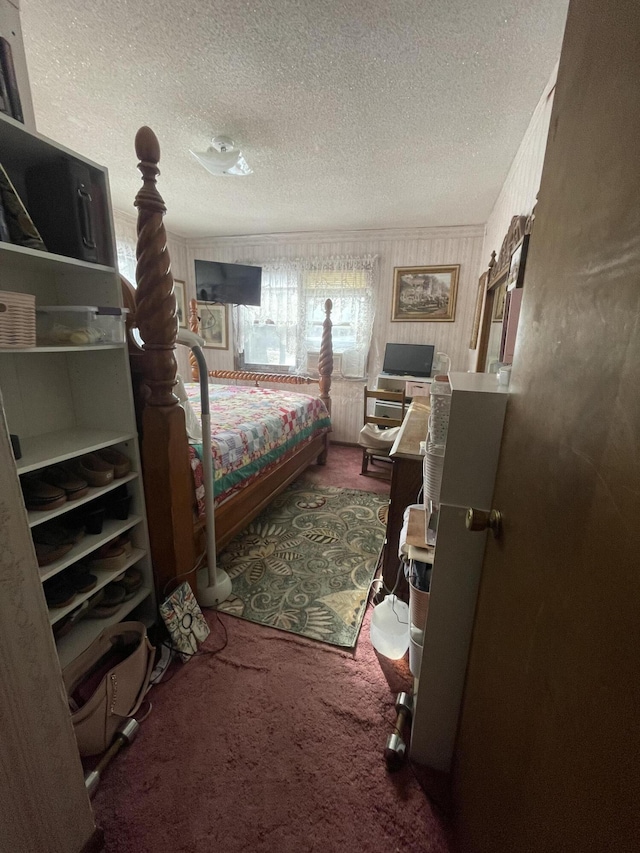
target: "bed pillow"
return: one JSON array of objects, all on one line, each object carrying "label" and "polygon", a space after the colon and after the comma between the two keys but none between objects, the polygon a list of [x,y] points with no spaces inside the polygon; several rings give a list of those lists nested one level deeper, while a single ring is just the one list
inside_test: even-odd
[{"label": "bed pillow", "polygon": [[181,376],[178,373],[175,392],[185,412],[185,418],[187,435],[190,442],[198,444],[202,443],[202,432],[201,423],[196,414],[188,398],[186,390]]}]

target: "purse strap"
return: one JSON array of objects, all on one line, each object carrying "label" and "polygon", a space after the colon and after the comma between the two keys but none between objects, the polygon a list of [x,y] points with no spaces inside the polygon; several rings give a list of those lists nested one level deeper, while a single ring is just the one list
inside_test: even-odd
[{"label": "purse strap", "polygon": [[147,648],[147,670],[138,695],[134,704],[134,706],[126,716],[130,718],[134,717],[141,705],[147,692],[151,675],[155,660],[155,647],[151,645],[145,632],[144,640],[143,640]]}]

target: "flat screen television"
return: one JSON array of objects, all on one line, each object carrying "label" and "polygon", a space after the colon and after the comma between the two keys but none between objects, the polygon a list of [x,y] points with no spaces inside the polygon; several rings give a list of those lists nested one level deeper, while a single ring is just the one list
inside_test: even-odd
[{"label": "flat screen television", "polygon": [[256,266],[200,260],[195,260],[195,273],[197,300],[203,301],[230,304],[251,305],[260,305],[261,297],[261,283],[262,269]]},{"label": "flat screen television", "polygon": [[383,368],[383,373],[387,374],[423,377],[429,377],[431,373],[435,346],[431,345],[388,343],[386,344]]}]

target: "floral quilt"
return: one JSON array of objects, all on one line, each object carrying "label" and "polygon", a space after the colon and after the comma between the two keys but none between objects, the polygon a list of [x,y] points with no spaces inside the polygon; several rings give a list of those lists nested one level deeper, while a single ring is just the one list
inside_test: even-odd
[{"label": "floral quilt", "polygon": [[[324,404],[319,398],[297,392],[253,387],[210,385],[211,437],[211,450],[213,459],[215,504],[219,504],[257,478],[267,468],[275,464],[283,455],[296,446],[310,441],[318,435],[330,429],[330,417]],[[194,475],[199,515],[204,515],[204,494],[202,460],[203,445],[192,445],[190,449],[191,465]],[[201,413],[199,384],[190,383],[185,386],[189,400],[198,417]]]}]

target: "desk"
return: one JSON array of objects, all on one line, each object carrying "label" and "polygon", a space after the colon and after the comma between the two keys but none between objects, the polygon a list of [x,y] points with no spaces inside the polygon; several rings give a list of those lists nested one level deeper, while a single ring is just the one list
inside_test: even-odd
[{"label": "desk", "polygon": [[[420,452],[420,443],[426,439],[430,409],[427,398],[417,398],[409,407],[397,438],[390,453],[392,468],[386,536],[382,560],[382,576],[386,587],[391,590],[395,585],[399,567],[398,549],[404,511],[408,505],[415,503],[422,484],[423,476],[423,457]],[[408,602],[409,592],[408,585],[402,574],[395,593],[402,599]]]}]

